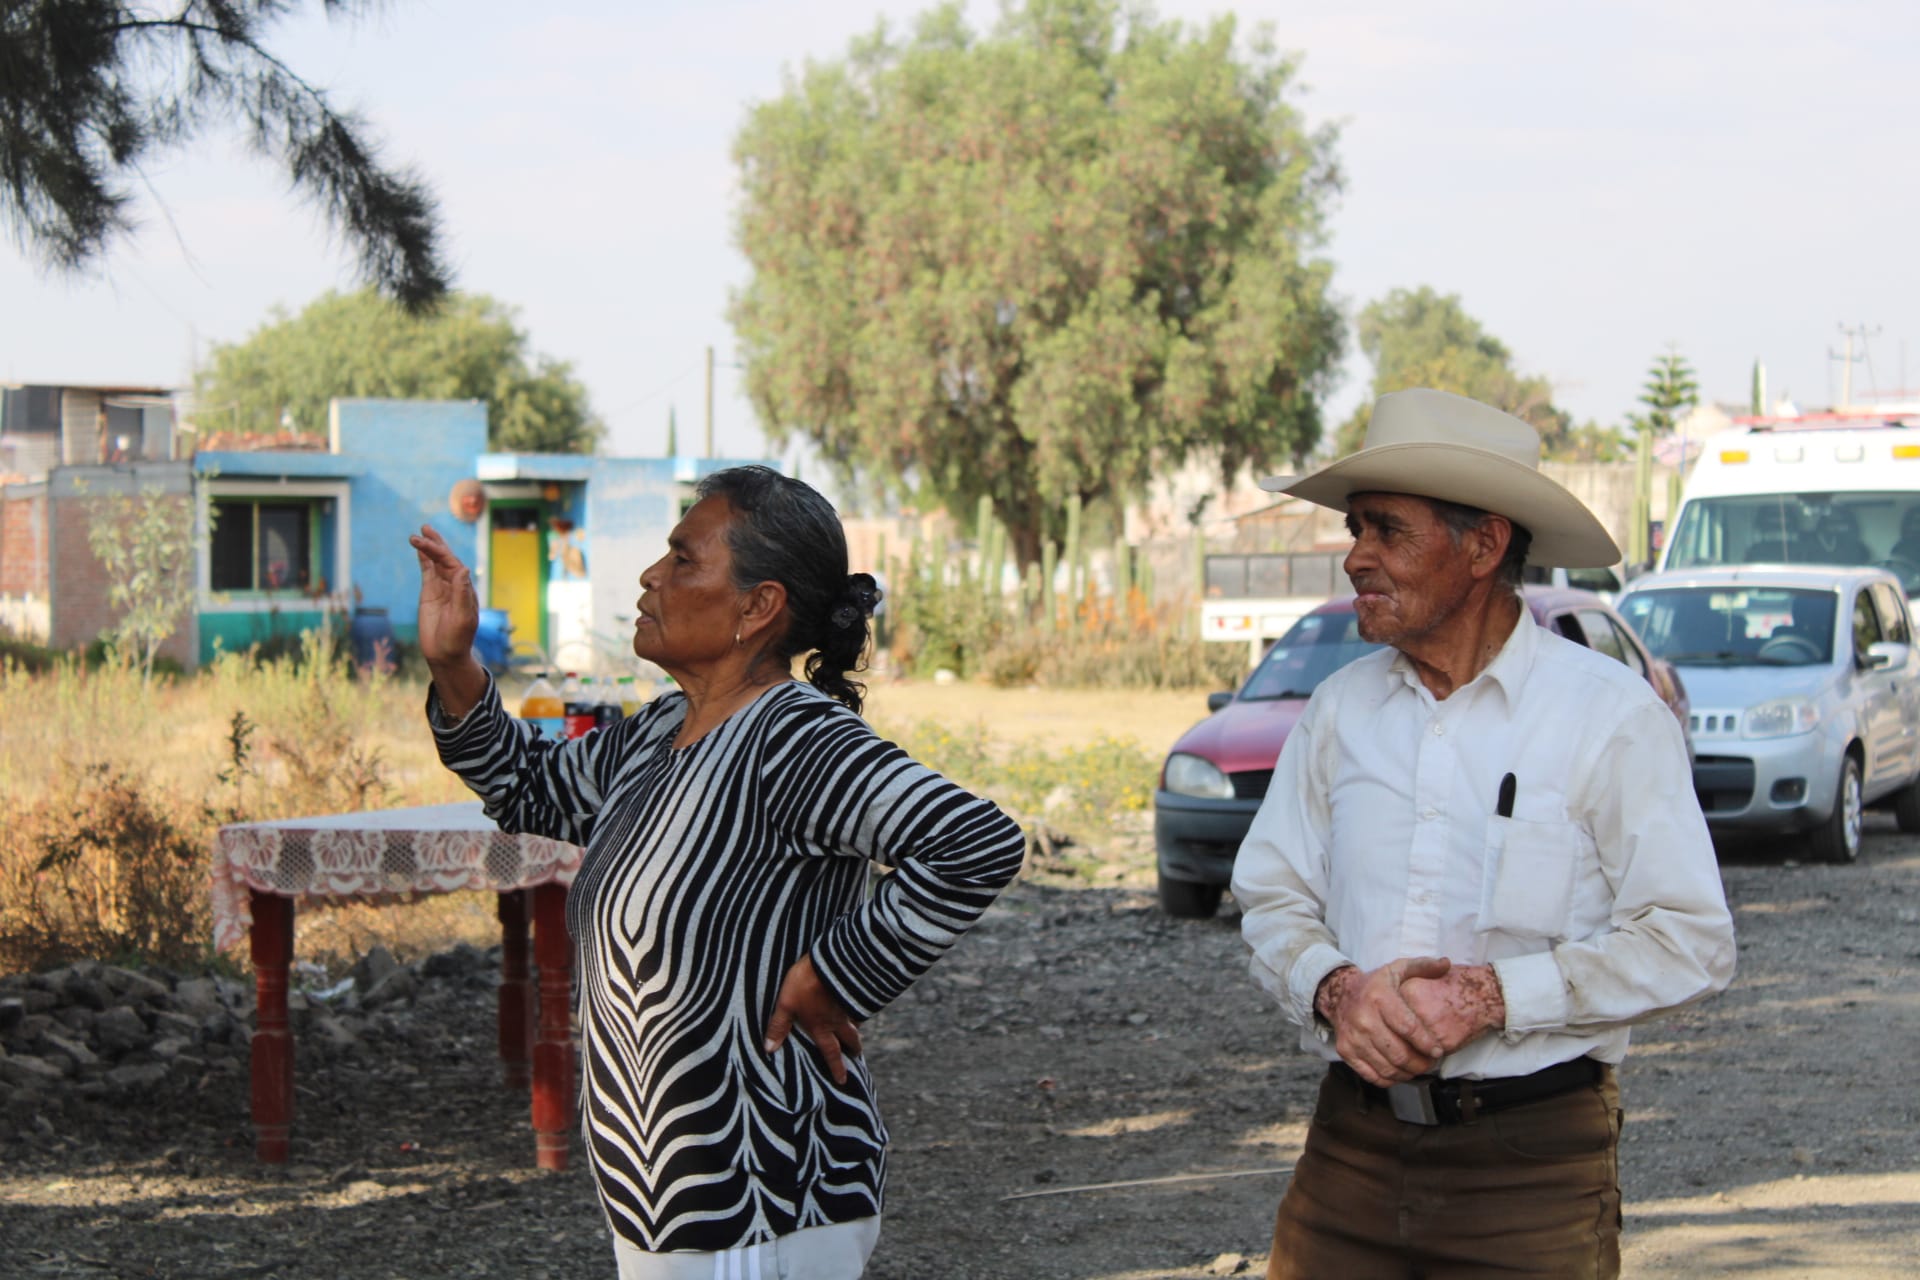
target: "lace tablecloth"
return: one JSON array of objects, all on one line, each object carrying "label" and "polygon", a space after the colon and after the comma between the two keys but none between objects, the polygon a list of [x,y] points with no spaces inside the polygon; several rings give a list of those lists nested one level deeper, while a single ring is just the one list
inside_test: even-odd
[{"label": "lace tablecloth", "polygon": [[501,833],[477,801],[222,826],[214,839],[212,899],[215,947],[224,951],[244,940],[252,923],[250,890],[306,901],[353,899],[379,901],[468,889],[504,891],[551,883],[570,884],[583,854],[581,847],[544,837]]}]

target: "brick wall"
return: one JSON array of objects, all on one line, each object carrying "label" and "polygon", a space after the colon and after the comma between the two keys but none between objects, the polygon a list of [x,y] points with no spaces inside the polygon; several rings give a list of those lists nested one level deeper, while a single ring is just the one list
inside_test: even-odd
[{"label": "brick wall", "polygon": [[48,543],[46,490],[44,485],[22,485],[0,489],[0,596],[46,598],[49,584],[47,547]]},{"label": "brick wall", "polygon": [[[109,601],[110,577],[92,552],[88,536],[92,503],[111,492],[136,492],[157,482],[169,500],[185,505],[192,502],[186,463],[168,466],[129,468],[64,468],[50,481],[51,581],[50,645],[57,648],[84,648],[117,622],[120,612]],[[179,619],[175,633],[161,646],[160,653],[190,668],[197,662],[197,630],[191,609]],[[83,473],[85,492],[78,492],[71,482],[76,473]]]}]

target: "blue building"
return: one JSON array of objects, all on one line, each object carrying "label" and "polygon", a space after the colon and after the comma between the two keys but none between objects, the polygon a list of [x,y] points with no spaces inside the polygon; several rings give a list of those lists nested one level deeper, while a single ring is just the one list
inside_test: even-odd
[{"label": "blue building", "polygon": [[406,538],[422,524],[432,525],[474,570],[482,605],[507,613],[516,645],[571,670],[611,672],[628,660],[638,574],[664,551],[667,534],[692,501],[693,486],[703,474],[747,460],[488,453],[486,410],[483,402],[336,400],[330,406],[327,450],[201,451],[194,460],[196,499],[212,527],[199,546],[198,657],[287,638],[361,610],[381,610],[396,639],[410,645],[417,637],[418,568]]}]

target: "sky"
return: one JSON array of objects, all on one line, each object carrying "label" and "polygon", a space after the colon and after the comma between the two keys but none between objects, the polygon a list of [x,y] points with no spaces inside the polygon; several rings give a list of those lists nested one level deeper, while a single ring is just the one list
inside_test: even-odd
[{"label": "sky", "polygon": [[[1856,329],[1853,400],[1920,384],[1920,165],[1914,164],[1911,83],[1920,37],[1920,6],[1901,0],[1849,3],[1344,0],[1336,4],[1159,0],[1158,15],[1197,23],[1228,12],[1300,57],[1298,106],[1311,124],[1336,123],[1343,182],[1324,249],[1347,314],[1400,286],[1449,292],[1580,420],[1619,424],[1632,412],[1651,360],[1671,346],[1695,366],[1705,398],[1745,403],[1754,361],[1765,362],[1770,393],[1815,408],[1840,399],[1844,326]],[[660,454],[671,408],[684,452],[701,447],[705,348],[715,349],[715,450],[728,457],[771,455],[741,388],[725,307],[750,274],[734,245],[732,141],[752,104],[774,97],[806,62],[836,60],[881,18],[901,30],[925,0],[553,2],[397,0],[369,18],[327,21],[316,3],[268,37],[287,64],[373,123],[390,162],[417,168],[437,191],[458,286],[512,305],[535,351],[572,363],[619,454]],[[183,385],[213,344],[243,341],[278,306],[294,312],[327,290],[356,287],[352,257],[237,134],[215,130],[148,167],[138,229],[84,278],[50,276],[0,239],[0,382]],[[1353,351],[1327,406],[1330,428],[1364,397],[1371,370]],[[968,7],[976,28],[993,21],[997,3]]]}]

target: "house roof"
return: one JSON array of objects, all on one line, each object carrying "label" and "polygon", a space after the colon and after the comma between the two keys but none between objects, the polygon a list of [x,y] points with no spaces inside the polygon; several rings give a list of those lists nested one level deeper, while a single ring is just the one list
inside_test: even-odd
[{"label": "house roof", "polygon": [[367,473],[367,460],[359,457],[308,451],[275,450],[252,451],[215,451],[201,450],[193,457],[197,474],[225,479],[240,477],[313,478],[330,479],[350,477]]}]

